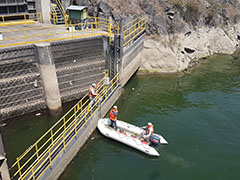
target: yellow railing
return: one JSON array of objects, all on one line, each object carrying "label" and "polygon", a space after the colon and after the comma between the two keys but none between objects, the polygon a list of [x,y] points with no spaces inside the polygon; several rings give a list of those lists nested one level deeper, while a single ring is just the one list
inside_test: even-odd
[{"label": "yellow railing", "polygon": [[60,1],[59,0],[55,0],[58,7],[60,11],[64,18],[65,23],[67,26],[68,22],[68,16],[65,11]]},{"label": "yellow railing", "polygon": [[[87,37],[99,35],[108,36],[109,38],[110,43],[112,35],[119,32],[119,27],[117,23],[117,28],[113,29],[112,24],[114,22],[103,18],[93,17],[89,17],[90,21],[85,23],[71,24],[68,26],[68,30],[66,30],[67,28],[65,25],[51,26],[33,28],[21,29],[13,30],[1,31],[3,38],[0,42],[0,47],[5,47],[17,45],[30,44],[40,42],[52,41],[70,39],[82,37]],[[77,26],[78,28],[79,29],[75,30]]]},{"label": "yellow railing", "polygon": [[[109,34],[110,32],[110,37],[111,35],[112,34],[118,34],[119,32],[119,23],[116,22],[105,18],[97,17],[93,17],[89,16],[88,18],[88,22],[96,22],[96,26],[97,24],[96,28],[100,30],[107,31]],[[116,27],[113,26],[115,25]]]},{"label": "yellow railing", "polygon": [[54,4],[50,2],[50,9],[51,7],[50,17],[51,23],[52,21],[55,26],[58,22],[57,11],[56,13],[55,5]]},{"label": "yellow railing", "polygon": [[112,79],[108,85],[105,84],[105,80],[108,76],[107,70],[103,79],[99,82],[98,91],[97,89],[98,94],[95,98],[95,103],[90,108],[89,103],[88,96],[86,95],[55,124],[35,143],[28,148],[17,160],[10,169],[11,179],[33,179],[35,180],[40,178],[52,164],[61,153],[68,145],[71,141],[86,124],[90,120],[92,116],[108,99],[112,94],[119,86],[119,73]]},{"label": "yellow railing", "polygon": [[141,19],[143,18],[139,17],[135,19],[122,27],[124,43],[124,47],[125,46],[130,43],[130,42],[138,37],[142,32],[146,30],[147,22],[147,18]]},{"label": "yellow railing", "polygon": [[[6,47],[10,46],[19,45],[29,44],[41,42],[63,40],[84,37],[89,37],[99,35],[105,36],[109,37],[109,41],[111,42],[112,35],[119,33],[119,24],[113,21],[104,18],[96,17],[89,17],[87,22],[83,23],[73,24],[69,24],[67,32],[67,28],[65,25],[51,26],[32,28],[3,31],[0,32],[3,38],[0,42],[0,47]],[[131,42],[139,36],[142,32],[146,30],[147,22],[147,18],[143,19],[139,17],[127,24],[122,27],[123,32],[124,46],[128,45]],[[79,27],[76,29],[75,27]]]},{"label": "yellow railing", "polygon": [[[40,13],[26,13],[28,14],[23,14],[7,15],[0,15],[0,26],[14,25],[21,24],[35,23],[37,21],[41,23],[42,23],[42,14]],[[16,19],[16,18],[20,20],[10,20],[12,19]]]}]

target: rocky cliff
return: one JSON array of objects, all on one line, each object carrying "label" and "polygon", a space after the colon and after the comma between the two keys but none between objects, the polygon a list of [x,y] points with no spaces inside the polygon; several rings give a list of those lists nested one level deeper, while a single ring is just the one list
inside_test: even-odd
[{"label": "rocky cliff", "polygon": [[120,0],[116,1],[110,0],[63,0],[65,6],[71,3],[81,5],[85,5],[89,6],[89,13],[92,15],[110,17],[114,19],[121,17],[125,23],[138,16],[148,17],[147,37],[145,42],[144,55],[140,70],[147,72],[177,72],[182,71],[197,64],[203,58],[217,53],[230,54],[234,53],[239,46],[240,40],[240,0]]}]

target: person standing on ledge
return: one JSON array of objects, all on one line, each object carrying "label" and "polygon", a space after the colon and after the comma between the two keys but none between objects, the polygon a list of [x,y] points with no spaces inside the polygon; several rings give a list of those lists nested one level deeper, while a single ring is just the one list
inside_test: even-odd
[{"label": "person standing on ledge", "polygon": [[113,107],[110,112],[110,119],[111,123],[110,126],[114,128],[116,131],[117,129],[117,123],[116,122],[118,114],[118,110],[116,105],[114,106]]},{"label": "person standing on ledge", "polygon": [[97,87],[96,83],[92,83],[89,88],[89,97],[91,105],[94,105],[95,101],[94,103],[94,99],[97,95],[96,91]]}]

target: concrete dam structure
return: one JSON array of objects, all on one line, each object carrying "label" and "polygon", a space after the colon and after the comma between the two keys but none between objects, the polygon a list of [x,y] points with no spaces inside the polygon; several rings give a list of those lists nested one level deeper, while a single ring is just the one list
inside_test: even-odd
[{"label": "concrete dam structure", "polygon": [[[146,26],[146,19],[137,18],[137,19],[122,27],[120,32],[113,35],[107,36],[103,34],[92,35],[85,38],[74,38],[57,41],[50,41],[11,47],[7,47],[0,49],[0,65],[1,103],[1,122],[24,113],[32,112],[40,109],[47,108],[52,112],[56,112],[61,109],[62,103],[76,99],[83,98],[70,110],[34,144],[29,147],[23,154],[18,157],[15,163],[9,166],[9,170],[11,179],[57,179],[89,137],[96,128],[98,119],[104,117],[109,110],[117,100],[121,94],[122,88],[136,71],[140,66]],[[98,82],[98,95],[95,99],[95,103],[90,106],[87,94],[89,85],[94,82]]]},{"label": "concrete dam structure", "polygon": [[[102,73],[106,67],[106,60],[103,47],[104,38],[100,37],[93,37],[91,38],[79,39],[48,43],[44,43],[44,48],[37,44],[18,47],[0,49],[0,72],[1,94],[0,101],[4,103],[0,103],[1,115],[1,121],[7,118],[41,109],[46,108],[48,99],[58,99],[58,101],[65,102],[70,101],[76,98],[79,98],[85,94],[88,88],[90,83],[98,81],[103,77]],[[55,88],[52,97],[45,91],[50,88]],[[41,58],[41,54],[49,57]],[[53,87],[45,87],[50,84]],[[45,102],[45,96],[47,96]]]}]

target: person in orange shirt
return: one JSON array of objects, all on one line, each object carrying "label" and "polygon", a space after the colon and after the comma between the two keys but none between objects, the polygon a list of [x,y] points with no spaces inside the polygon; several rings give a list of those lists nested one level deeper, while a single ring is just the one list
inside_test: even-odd
[{"label": "person in orange shirt", "polygon": [[118,114],[118,110],[116,105],[114,106],[113,107],[110,112],[110,119],[111,123],[110,126],[114,128],[116,131],[117,129],[117,123],[116,122]]},{"label": "person in orange shirt", "polygon": [[150,122],[149,122],[146,124],[148,125],[142,128],[146,130],[144,135],[143,136],[148,142],[149,140],[149,139],[154,132],[154,127],[152,123]]}]

